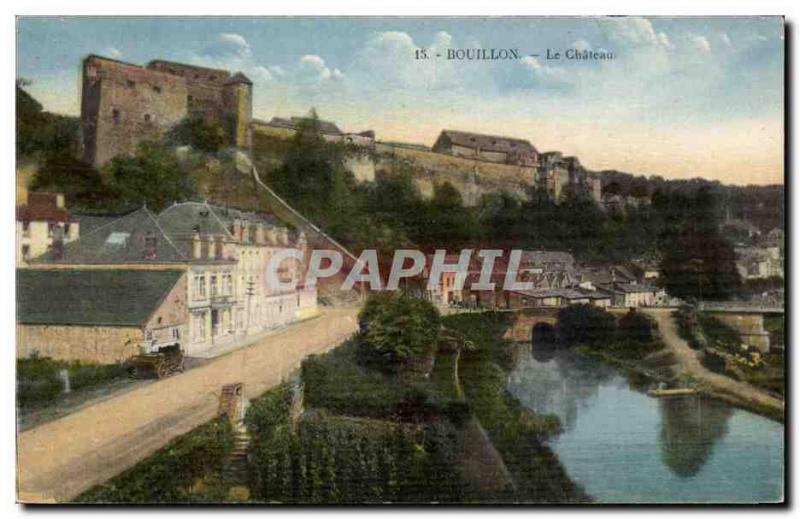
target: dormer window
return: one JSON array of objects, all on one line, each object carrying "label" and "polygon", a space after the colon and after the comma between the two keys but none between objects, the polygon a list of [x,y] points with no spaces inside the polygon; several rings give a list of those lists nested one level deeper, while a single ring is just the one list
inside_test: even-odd
[{"label": "dormer window", "polygon": [[157,240],[156,236],[145,236],[144,242],[144,258],[149,260],[150,259],[156,259],[156,254]]}]

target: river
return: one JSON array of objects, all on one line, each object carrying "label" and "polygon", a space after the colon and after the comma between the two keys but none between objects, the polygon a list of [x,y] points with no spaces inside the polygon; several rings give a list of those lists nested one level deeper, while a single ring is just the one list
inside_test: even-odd
[{"label": "river", "polygon": [[654,398],[647,396],[645,389],[634,387],[613,368],[593,359],[567,351],[541,350],[532,352],[529,345],[520,352],[519,359],[508,380],[509,391],[526,407],[538,413],[554,413],[560,418],[564,431],[550,441],[550,445],[573,480],[598,503],[745,503],[782,501],[783,495],[784,457],[784,425],[706,397]]}]

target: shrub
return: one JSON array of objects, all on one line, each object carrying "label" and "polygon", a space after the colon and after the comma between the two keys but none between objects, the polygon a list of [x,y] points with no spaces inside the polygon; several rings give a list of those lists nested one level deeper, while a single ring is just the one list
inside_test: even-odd
[{"label": "shrub", "polygon": [[612,339],[615,331],[616,323],[614,316],[602,309],[589,304],[580,304],[566,307],[559,311],[558,318],[558,329],[560,337],[567,345],[584,344],[592,346],[598,346],[608,342]]},{"label": "shrub", "polygon": [[408,363],[434,348],[439,335],[440,323],[438,312],[430,302],[400,294],[387,292],[372,297],[366,304],[359,317],[363,330],[361,334],[362,344],[366,346],[368,352],[377,358],[382,366],[388,369],[396,369],[399,365]]},{"label": "shrub", "polygon": [[618,336],[624,340],[630,340],[641,343],[646,343],[653,340],[653,323],[651,319],[644,315],[631,309],[626,315],[619,319],[618,326]]}]

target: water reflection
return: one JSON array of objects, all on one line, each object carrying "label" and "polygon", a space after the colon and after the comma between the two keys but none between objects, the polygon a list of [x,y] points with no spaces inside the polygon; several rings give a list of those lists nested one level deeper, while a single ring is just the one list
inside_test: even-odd
[{"label": "water reflection", "polygon": [[559,417],[565,430],[569,430],[575,423],[580,408],[597,393],[599,385],[615,376],[613,369],[597,365],[596,361],[572,355],[568,352],[554,347],[518,345],[519,350],[515,356],[516,362],[508,381],[509,390],[528,408],[542,414],[554,414]]},{"label": "water reflection", "polygon": [[677,476],[685,478],[695,476],[707,461],[714,447],[728,432],[728,421],[734,411],[731,407],[721,402],[707,398],[691,397],[689,398],[666,398],[660,400],[661,428],[660,440],[663,461]]},{"label": "water reflection", "polygon": [[524,345],[514,354],[515,364],[508,377],[508,390],[525,406],[539,413],[553,413],[560,418],[565,431],[551,441],[551,446],[572,479],[599,502],[630,503],[691,503],[762,502],[779,500],[783,494],[783,425],[732,407],[720,401],[695,397],[667,399],[651,398],[640,384],[632,384],[609,366],[567,350],[547,349],[537,346]]}]

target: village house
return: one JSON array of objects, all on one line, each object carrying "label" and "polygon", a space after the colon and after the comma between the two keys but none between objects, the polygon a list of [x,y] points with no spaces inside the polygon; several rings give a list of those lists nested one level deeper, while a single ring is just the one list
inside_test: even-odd
[{"label": "village house", "polygon": [[[145,206],[98,228],[67,246],[58,254],[47,254],[31,266],[42,269],[76,268],[117,269],[180,269],[186,272],[187,332],[179,344],[187,355],[206,354],[240,344],[249,336],[311,316],[316,313],[316,290],[303,287],[287,292],[277,293],[268,289],[265,275],[267,262],[276,250],[288,248],[307,248],[303,234],[293,236],[286,227],[266,216],[213,206],[202,202],[186,202],[172,205],[156,217]],[[304,267],[292,259],[281,264],[281,275],[299,279]]]},{"label": "village house", "polygon": [[29,192],[27,198],[27,204],[16,206],[16,263],[18,267],[27,265],[33,259],[43,254],[52,248],[61,248],[64,243],[68,243],[78,238],[80,226],[77,220],[69,214],[65,206],[65,196],[59,193]]},{"label": "village house", "polygon": [[538,153],[534,146],[527,140],[514,138],[451,130],[443,130],[434,144],[432,150],[437,153],[442,153],[465,158],[512,165],[534,167],[538,161]]},{"label": "village house", "polygon": [[187,311],[186,288],[186,272],[182,270],[98,269],[69,268],[52,270],[36,269],[17,269],[17,358],[39,355],[61,360],[108,364],[123,361],[139,353],[157,351],[162,347],[181,344],[186,334]]},{"label": "village house", "polygon": [[539,289],[510,291],[507,300],[507,308],[555,307],[562,307],[577,304],[588,304],[604,308],[612,306],[613,299],[611,294],[604,291],[594,291],[578,287],[574,288]]}]

